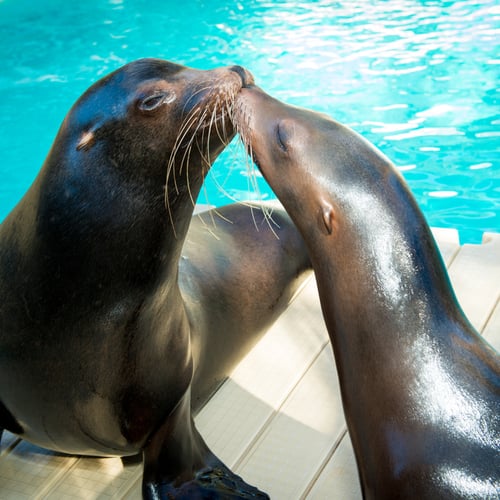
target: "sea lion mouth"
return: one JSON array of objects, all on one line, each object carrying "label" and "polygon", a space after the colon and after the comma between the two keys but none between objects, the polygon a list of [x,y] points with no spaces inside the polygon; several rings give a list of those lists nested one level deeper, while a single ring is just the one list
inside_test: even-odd
[{"label": "sea lion mouth", "polygon": [[[165,185],[169,186],[169,177],[173,177],[172,188],[171,192],[176,195],[180,194],[182,185],[185,184],[194,208],[196,200],[198,186],[205,177],[215,159],[225,146],[229,144],[235,134],[233,115],[236,98],[244,85],[251,85],[253,81],[253,75],[241,66],[231,66],[207,72],[207,77],[197,81],[190,91],[182,110],[184,117],[177,133],[177,137],[168,160]],[[193,154],[200,159],[200,169],[190,173],[189,168]],[[165,188],[165,202],[173,228],[174,226],[173,217],[169,201],[170,191]],[[182,174],[186,179],[181,181]]]},{"label": "sea lion mouth", "polygon": [[[254,77],[250,72],[241,66],[235,65],[224,69],[212,80],[207,81],[201,84],[201,88],[193,94],[189,102],[189,106],[188,117],[198,116],[198,120],[191,125],[191,130],[195,133],[205,133],[205,129],[212,129],[217,130],[217,135],[221,136],[219,128],[221,126],[224,131],[221,138],[224,137],[223,143],[227,141],[227,131],[225,130],[229,125],[232,129],[233,119],[233,110],[237,96],[241,90],[254,85]],[[233,77],[236,74],[238,78]]]}]

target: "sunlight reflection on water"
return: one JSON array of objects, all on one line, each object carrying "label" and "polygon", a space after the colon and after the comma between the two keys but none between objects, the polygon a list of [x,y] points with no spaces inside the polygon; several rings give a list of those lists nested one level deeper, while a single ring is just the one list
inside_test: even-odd
[{"label": "sunlight reflection on water", "polygon": [[[10,210],[35,177],[63,118],[72,103],[93,81],[128,61],[145,56],[161,57],[200,68],[239,63],[249,68],[263,89],[290,103],[322,111],[347,124],[378,146],[403,172],[431,225],[460,228],[462,240],[477,240],[482,231],[500,231],[500,120],[498,104],[500,8],[495,0],[401,0],[392,2],[346,1],[273,2],[257,0],[228,4],[209,0],[188,2],[181,6],[170,2],[150,4],[144,0],[108,1],[91,0],[70,5],[59,0],[48,0],[42,4],[25,0],[0,1],[0,51],[4,70],[0,76],[0,87],[9,98],[0,101],[0,220]],[[230,201],[216,186],[217,182],[234,198],[248,198],[250,188],[240,149],[228,150],[214,168],[207,184],[208,202],[219,205]],[[264,198],[273,196],[261,178],[258,182]],[[455,191],[455,196],[435,195]]]}]

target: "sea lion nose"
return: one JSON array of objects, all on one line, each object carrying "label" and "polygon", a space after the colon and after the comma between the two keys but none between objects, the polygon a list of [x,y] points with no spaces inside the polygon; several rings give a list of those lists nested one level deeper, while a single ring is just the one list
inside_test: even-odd
[{"label": "sea lion nose", "polygon": [[236,72],[240,77],[242,81],[243,85],[243,87],[254,84],[254,79],[252,74],[247,70],[241,66],[237,65],[236,65],[229,67],[229,70]]}]

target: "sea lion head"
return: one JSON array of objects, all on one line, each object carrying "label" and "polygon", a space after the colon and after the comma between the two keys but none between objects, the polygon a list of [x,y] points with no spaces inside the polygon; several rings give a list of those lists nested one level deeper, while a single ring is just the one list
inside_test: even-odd
[{"label": "sea lion head", "polygon": [[[244,85],[253,81],[252,76],[240,66],[234,66],[204,71],[157,59],[142,59],[125,65],[92,85],[76,102],[64,120],[42,170],[39,205],[45,220],[58,219],[63,212],[71,212],[73,221],[100,218],[104,216],[90,213],[95,206],[98,212],[133,225],[135,219],[132,212],[154,215],[169,213],[172,227],[176,219],[188,217],[190,213],[177,217],[178,206],[191,212],[205,176],[214,160],[235,135],[230,116],[235,96]],[[125,210],[130,212],[126,218],[119,214]],[[146,218],[134,223],[142,225]]]},{"label": "sea lion head", "polygon": [[359,198],[377,186],[382,190],[391,185],[386,178],[394,175],[400,177],[387,159],[361,136],[325,114],[286,104],[272,97],[253,84],[241,90],[236,100],[234,115],[235,124],[254,161],[307,240],[307,235],[316,238],[320,235],[334,238],[338,229],[347,223],[356,206],[361,206]]},{"label": "sea lion head", "polygon": [[253,77],[241,67],[233,67],[202,71],[158,59],[142,59],[126,65],[100,80],[86,91],[73,107],[63,124],[61,132],[67,139],[65,144],[82,163],[88,163],[85,158],[98,156],[100,163],[105,158],[111,166],[119,168],[125,165],[130,167],[126,173],[131,176],[152,177],[158,174],[164,175],[167,166],[187,164],[193,156],[202,157],[205,174],[211,163],[234,135],[232,124],[228,117],[235,95],[245,83]]}]

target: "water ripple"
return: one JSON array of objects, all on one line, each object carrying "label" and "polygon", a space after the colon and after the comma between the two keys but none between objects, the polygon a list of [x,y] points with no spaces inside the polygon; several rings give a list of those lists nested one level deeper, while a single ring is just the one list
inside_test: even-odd
[{"label": "water ripple", "polygon": [[[456,227],[472,238],[482,231],[500,231],[500,187],[487,179],[500,179],[499,55],[500,9],[497,0],[459,0],[442,2],[427,0],[400,0],[393,2],[312,0],[305,2],[258,0],[230,3],[193,1],[177,6],[173,16],[171,3],[140,0],[89,0],[78,2],[18,0],[0,3],[0,54],[3,64],[0,87],[9,98],[0,102],[0,221],[21,196],[39,168],[64,115],[81,92],[96,79],[130,60],[146,56],[162,57],[202,68],[238,63],[250,68],[261,86],[287,102],[323,111],[350,125],[376,144],[403,172],[431,224]],[[238,174],[242,163],[231,153],[223,154],[213,174],[225,178],[233,169],[228,190],[240,197],[248,196],[248,180]],[[229,201],[209,182],[210,202],[220,204]],[[272,195],[268,187],[260,185],[265,197]]]}]

